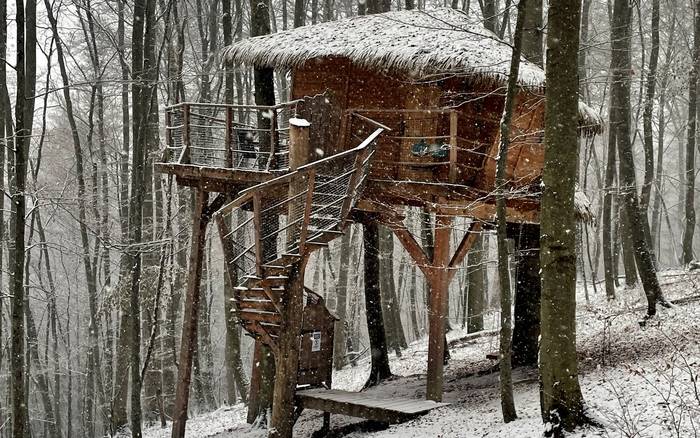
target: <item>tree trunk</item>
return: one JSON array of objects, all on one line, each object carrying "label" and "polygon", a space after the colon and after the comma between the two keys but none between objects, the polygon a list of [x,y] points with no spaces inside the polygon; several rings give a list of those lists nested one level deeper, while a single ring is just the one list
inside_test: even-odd
[{"label": "tree trunk", "polygon": [[348,326],[347,317],[347,306],[349,269],[351,250],[351,243],[356,232],[352,232],[353,228],[349,227],[341,239],[340,248],[339,272],[335,290],[336,300],[335,314],[339,319],[335,326],[334,343],[334,356],[333,361],[335,370],[342,369],[347,363],[346,352],[346,339]]},{"label": "tree trunk", "polygon": [[541,295],[539,241],[540,232],[539,225],[521,224],[513,230],[516,248],[515,301],[515,315],[513,345],[513,362],[515,366],[537,366],[537,361],[540,330],[540,307]]},{"label": "tree trunk", "polygon": [[576,352],[576,266],[574,197],[579,149],[570,147],[577,142],[578,87],[577,62],[579,44],[580,0],[563,0],[550,5],[547,44],[545,131],[545,153],[543,175],[543,194],[541,204],[541,244],[542,288],[540,366],[541,386],[540,396],[542,420],[550,426],[546,432],[548,436],[564,436],[563,430],[570,431],[585,422],[584,405],[578,378],[578,368]]},{"label": "tree trunk", "polygon": [[401,357],[401,351],[402,345],[405,345],[405,338],[403,334],[403,328],[400,319],[398,304],[396,297],[396,288],[394,276],[394,266],[393,253],[394,249],[393,234],[389,229],[383,226],[379,226],[379,276],[381,296],[382,312],[384,319],[384,327],[388,343],[388,348],[393,349],[397,356]]},{"label": "tree trunk", "polygon": [[[656,171],[655,179],[654,183],[655,191],[654,201],[652,211],[652,225],[651,229],[652,245],[655,249],[657,255],[657,263],[659,262],[661,253],[660,236],[661,201],[663,196],[663,184],[662,180],[664,168],[664,164],[663,160],[665,141],[666,117],[666,95],[669,76],[669,72],[671,65],[671,55],[674,45],[676,19],[674,8],[667,43],[665,50],[665,63],[662,75],[659,93],[659,110]],[[654,245],[658,240],[659,244]]]},{"label": "tree trunk", "polygon": [[507,239],[506,198],[505,192],[507,191],[506,168],[510,142],[511,126],[514,104],[519,89],[517,84],[519,71],[523,37],[523,28],[526,14],[527,0],[521,0],[518,4],[518,16],[516,24],[508,84],[500,126],[500,141],[496,173],[496,203],[498,254],[498,265],[501,309],[499,359],[501,404],[503,420],[507,423],[517,418],[516,410],[513,397],[513,388],[511,364],[512,346],[512,307],[510,277],[509,255]]},{"label": "tree trunk", "polygon": [[484,256],[484,236],[480,235],[476,239],[468,255],[468,273],[467,277],[468,281],[467,314],[466,320],[468,333],[472,333],[484,330],[484,320],[483,315],[486,308],[486,294],[487,290],[486,281],[486,260]]},{"label": "tree trunk", "polygon": [[498,26],[497,0],[483,0],[483,2],[479,2],[481,7],[482,15],[484,22],[484,27],[489,30],[498,35]]},{"label": "tree trunk", "polygon": [[[612,36],[613,80],[612,93],[616,94],[616,101],[619,107],[611,107],[613,111],[620,112],[620,122],[609,129],[616,129],[616,135],[619,163],[619,169],[621,193],[625,215],[633,245],[634,256],[648,302],[647,317],[655,315],[657,302],[665,302],[657,278],[652,255],[648,248],[646,228],[647,218],[640,210],[637,195],[633,150],[630,138],[630,113],[631,50],[630,33],[631,9],[628,0],[616,0],[613,18],[615,32]],[[700,27],[700,17],[697,23]]]},{"label": "tree trunk", "polygon": [[[643,115],[643,140],[645,160],[644,183],[642,186],[640,200],[640,214],[647,215],[650,201],[652,185],[654,176],[654,155],[652,123],[653,119],[653,109],[655,96],[657,77],[657,70],[659,55],[659,36],[660,4],[660,0],[652,0],[651,35],[651,50],[650,55]],[[648,244],[651,245],[651,236],[649,236]]]},{"label": "tree trunk", "polygon": [[682,261],[685,265],[689,263],[694,259],[693,248],[693,241],[696,218],[694,206],[695,192],[695,152],[697,113],[697,97],[698,79],[700,67],[700,1],[695,1],[695,7],[694,30],[694,39],[692,64],[689,76],[688,95],[688,112],[687,135],[685,166],[685,181],[686,185],[685,196],[685,226],[683,234],[683,250]]},{"label": "tree trunk", "polygon": [[23,438],[29,433],[28,424],[29,420],[28,407],[25,401],[26,382],[25,365],[25,296],[24,273],[25,253],[26,178],[28,163],[28,156],[32,130],[36,76],[36,1],[30,0],[26,4],[21,0],[17,0],[15,8],[16,20],[16,63],[15,144],[13,160],[14,173],[10,174],[11,213],[10,228],[13,238],[9,246],[8,269],[10,273],[11,311],[11,332],[10,365],[12,405],[11,413],[12,419],[12,438]]},{"label": "tree trunk", "polygon": [[[251,379],[248,417],[248,421],[253,422],[257,417],[261,424],[268,409],[272,408],[272,392],[274,388],[275,364],[271,350],[258,342],[255,347],[260,349],[258,359],[255,364],[254,374],[259,372],[259,377]],[[273,68],[254,68],[255,105],[271,106],[275,104]],[[269,3],[265,0],[250,0],[251,18],[251,36],[258,36],[270,33],[270,20]],[[258,128],[268,132],[271,121],[269,117],[265,117],[262,111],[258,114]],[[259,144],[266,144],[265,139],[261,136]]]},{"label": "tree trunk", "polygon": [[527,60],[541,67],[544,67],[543,60],[543,9],[542,0],[527,0],[526,10],[524,12],[525,15],[523,27],[522,44],[522,54]]},{"label": "tree trunk", "polygon": [[381,304],[380,288],[378,275],[379,257],[379,238],[378,225],[370,219],[370,222],[364,224],[364,269],[366,318],[371,352],[371,372],[365,387],[374,386],[378,384],[383,380],[391,376],[389,364],[385,331],[383,325],[383,314]]}]

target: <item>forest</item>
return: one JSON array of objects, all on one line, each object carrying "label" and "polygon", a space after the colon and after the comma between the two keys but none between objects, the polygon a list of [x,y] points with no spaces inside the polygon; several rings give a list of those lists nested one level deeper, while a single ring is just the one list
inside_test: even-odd
[{"label": "forest", "polygon": [[700,284],[696,211],[700,60],[700,0],[43,0],[0,0],[0,421],[0,438],[59,437],[385,437],[555,436],[692,437],[700,435]]}]

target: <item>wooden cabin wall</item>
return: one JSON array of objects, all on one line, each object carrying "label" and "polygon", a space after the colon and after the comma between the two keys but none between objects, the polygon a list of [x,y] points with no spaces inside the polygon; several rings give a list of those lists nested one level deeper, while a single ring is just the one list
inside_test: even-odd
[{"label": "wooden cabin wall", "polygon": [[[491,86],[476,84],[457,77],[435,82],[416,83],[354,65],[343,59],[317,59],[309,62],[293,71],[292,99],[329,92],[330,105],[335,109],[323,117],[327,126],[315,128],[312,120],[311,134],[320,137],[317,144],[323,145],[324,156],[328,156],[358,145],[368,133],[357,131],[354,126],[345,126],[344,114],[350,109],[377,110],[362,113],[390,127],[392,131],[380,136],[370,178],[378,180],[406,180],[436,183],[447,182],[449,169],[444,159],[414,156],[410,149],[416,139],[396,139],[391,137],[427,137],[449,133],[449,114],[433,117],[429,122],[407,112],[392,112],[387,110],[397,110],[452,107],[458,111],[458,175],[456,183],[489,191],[493,189],[499,125],[503,107],[503,93],[495,92]],[[523,92],[517,98],[512,130],[512,143],[508,159],[507,176],[515,179],[514,186],[520,187],[533,183],[540,177],[543,160],[543,149],[541,145],[544,111],[542,97]]]},{"label": "wooden cabin wall", "polygon": [[323,93],[327,93],[328,104],[326,108],[331,109],[328,113],[320,114],[309,107],[304,116],[308,118],[311,123],[310,134],[310,145],[323,149],[323,155],[328,156],[342,151],[343,147],[338,142],[343,113],[347,107],[348,83],[348,75],[343,73],[347,71],[349,63],[344,59],[319,59],[307,63],[293,71],[292,80],[291,98],[294,100]]},{"label": "wooden cabin wall", "polygon": [[[544,159],[544,147],[543,143],[544,125],[544,101],[542,96],[527,92],[522,92],[516,97],[514,114],[511,124],[511,134],[506,169],[506,175],[512,189],[525,189],[540,181]],[[495,185],[496,158],[500,140],[500,137],[497,132],[484,166],[483,177],[476,182],[476,186],[482,190],[491,191]]]}]

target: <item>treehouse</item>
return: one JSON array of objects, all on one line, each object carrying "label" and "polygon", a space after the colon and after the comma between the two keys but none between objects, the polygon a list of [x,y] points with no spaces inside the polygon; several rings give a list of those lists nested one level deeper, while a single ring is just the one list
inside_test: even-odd
[{"label": "treehouse", "polygon": [[[166,109],[166,148],[157,169],[176,176],[178,183],[197,189],[189,285],[181,352],[177,408],[186,412],[191,358],[186,356],[196,333],[197,289],[201,267],[201,240],[209,219],[216,219],[234,293],[234,309],[241,325],[262,345],[268,346],[275,356],[276,377],[272,425],[281,436],[290,436],[297,406],[370,418],[403,419],[440,405],[432,402],[409,400],[376,402],[360,395],[330,390],[329,358],[332,354],[331,316],[319,312],[322,301],[302,283],[309,254],[343,233],[349,221],[379,222],[389,227],[423,272],[432,289],[429,298],[429,360],[426,397],[441,402],[446,302],[449,284],[483,224],[493,223],[495,212],[495,173],[500,123],[512,48],[458,10],[441,9],[433,11],[399,11],[328,22],[236,42],[225,50],[224,63],[276,69],[279,74],[291,74],[290,101],[270,106],[182,103]],[[507,159],[507,214],[509,223],[537,224],[544,149],[544,71],[522,59]],[[435,241],[432,255],[421,247],[403,223],[403,208],[409,206],[419,207],[436,214]],[[590,107],[579,105],[579,129],[582,136],[600,132],[602,123]],[[456,247],[451,249],[452,221],[456,215],[474,219]],[[174,431],[184,431],[184,420],[175,420]],[[538,240],[519,239],[532,248]],[[312,352],[326,358],[308,360]],[[211,204],[208,200],[210,193],[218,194]]]}]

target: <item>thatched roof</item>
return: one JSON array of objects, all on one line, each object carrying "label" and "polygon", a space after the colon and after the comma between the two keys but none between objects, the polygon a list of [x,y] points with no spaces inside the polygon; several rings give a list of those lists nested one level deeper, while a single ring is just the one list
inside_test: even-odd
[{"label": "thatched roof", "polygon": [[[280,68],[296,68],[313,59],[334,57],[345,58],[358,65],[373,70],[404,74],[411,78],[422,79],[453,75],[467,77],[476,83],[502,85],[508,80],[512,47],[484,28],[480,21],[470,18],[462,11],[450,8],[442,8],[428,11],[408,10],[361,16],[302,27],[239,41],[226,48],[223,55],[225,62]],[[542,89],[545,83],[545,73],[540,67],[522,58],[518,80],[521,86]],[[601,132],[603,124],[596,112],[584,104],[579,104],[579,125],[585,134]]]},{"label": "thatched roof", "polygon": [[[268,35],[243,40],[228,47],[223,55],[226,61],[273,67],[297,67],[312,59],[327,57],[345,57],[356,64],[377,70],[400,71],[414,78],[422,78],[436,74],[452,74],[469,75],[475,79],[503,81],[507,79],[512,51],[510,46],[463,12],[452,8],[443,8],[429,11],[408,10],[361,16],[301,27]],[[524,60],[521,64],[519,78],[521,85],[540,87],[544,84],[545,76],[541,68]]]}]

